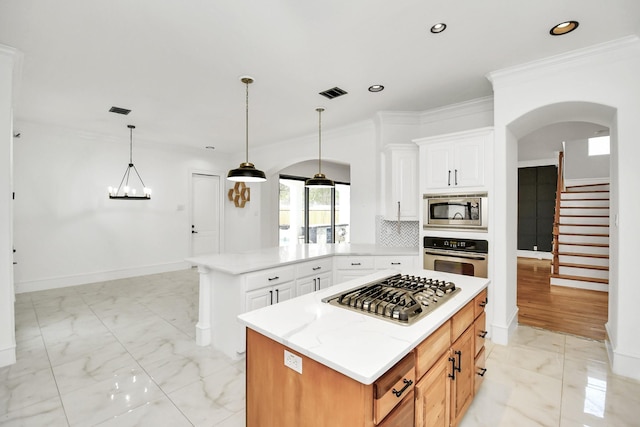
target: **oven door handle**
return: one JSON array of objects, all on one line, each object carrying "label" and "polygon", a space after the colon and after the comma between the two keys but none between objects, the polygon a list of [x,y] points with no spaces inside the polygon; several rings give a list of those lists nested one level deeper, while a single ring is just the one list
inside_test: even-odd
[{"label": "oven door handle", "polygon": [[480,255],[476,256],[460,254],[461,253],[453,253],[445,251],[444,252],[440,252],[425,250],[425,255],[436,255],[445,256],[453,258],[459,258],[473,260],[478,260],[480,261],[485,260],[488,258],[486,256]]}]

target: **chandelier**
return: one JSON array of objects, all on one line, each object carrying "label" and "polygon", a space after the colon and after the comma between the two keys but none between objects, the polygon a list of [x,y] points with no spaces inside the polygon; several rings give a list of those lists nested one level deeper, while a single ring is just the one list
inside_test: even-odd
[{"label": "chandelier", "polygon": [[[108,187],[109,197],[110,199],[133,200],[149,200],[151,197],[151,188],[146,187],[132,160],[132,133],[136,126],[132,125],[127,125],[130,131],[130,160],[120,183],[119,187]],[[135,187],[131,186],[129,181],[132,169],[135,173],[134,178],[137,176],[142,188],[142,195],[137,195],[137,190]]]}]

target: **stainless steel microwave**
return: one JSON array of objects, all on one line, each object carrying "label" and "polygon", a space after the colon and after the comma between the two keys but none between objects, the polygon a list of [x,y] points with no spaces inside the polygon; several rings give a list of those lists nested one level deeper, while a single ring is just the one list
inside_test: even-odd
[{"label": "stainless steel microwave", "polygon": [[477,193],[473,194],[424,194],[423,197],[424,204],[423,209],[423,229],[441,228],[454,229],[467,229],[486,230],[488,222],[487,212],[488,210],[487,193]]}]

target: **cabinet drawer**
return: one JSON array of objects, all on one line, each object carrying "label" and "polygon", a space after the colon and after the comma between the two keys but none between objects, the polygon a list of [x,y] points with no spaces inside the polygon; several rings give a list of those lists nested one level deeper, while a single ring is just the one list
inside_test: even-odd
[{"label": "cabinet drawer", "polygon": [[486,366],[485,355],[485,351],[484,346],[480,352],[475,359],[475,364],[474,387],[474,396],[476,395],[484,379],[486,371],[485,366]]},{"label": "cabinet drawer", "polygon": [[475,351],[476,357],[480,351],[483,347],[485,342],[485,338],[487,333],[486,326],[486,315],[483,311],[482,314],[475,320],[474,325],[474,337],[475,345],[474,343]]},{"label": "cabinet drawer", "polygon": [[374,261],[375,269],[394,269],[399,270],[409,268],[413,268],[414,262],[414,257],[410,256],[377,256]]},{"label": "cabinet drawer", "polygon": [[374,423],[378,424],[413,390],[415,383],[414,354],[410,353],[374,383],[373,390],[374,396]]},{"label": "cabinet drawer", "polygon": [[248,274],[246,278],[246,290],[250,290],[259,289],[268,286],[274,286],[283,283],[293,281],[294,277],[294,267],[291,266],[287,267],[264,270],[259,272]]},{"label": "cabinet drawer", "polygon": [[331,258],[323,258],[317,260],[300,263],[295,266],[296,270],[296,277],[301,278],[313,275],[317,275],[328,272],[331,272],[333,267],[333,263]]},{"label": "cabinet drawer", "polygon": [[344,270],[351,270],[374,269],[374,261],[372,256],[339,256],[335,258],[335,264],[337,269]]},{"label": "cabinet drawer", "polygon": [[465,330],[471,325],[472,325],[475,318],[474,315],[474,308],[475,300],[473,300],[468,303],[452,317],[451,342],[455,342]]},{"label": "cabinet drawer", "polygon": [[414,411],[415,403],[414,392],[412,389],[403,399],[401,403],[377,426],[380,427],[389,427],[412,426],[414,425]]},{"label": "cabinet drawer", "polygon": [[451,323],[448,321],[416,347],[415,355],[416,353],[416,378],[420,379],[449,348],[451,343],[450,339],[451,335]]},{"label": "cabinet drawer", "polygon": [[487,295],[487,289],[484,289],[483,291],[474,298],[475,314],[475,318],[476,318],[481,314],[484,312],[486,304],[488,303]]}]

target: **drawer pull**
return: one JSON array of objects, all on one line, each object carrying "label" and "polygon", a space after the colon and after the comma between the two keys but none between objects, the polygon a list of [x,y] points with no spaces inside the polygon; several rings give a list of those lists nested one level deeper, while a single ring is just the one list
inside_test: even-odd
[{"label": "drawer pull", "polygon": [[412,380],[404,379],[403,382],[405,384],[403,388],[402,389],[398,391],[394,388],[393,390],[392,388],[392,393],[395,394],[396,397],[400,397],[406,389],[412,385],[413,383],[413,381]]},{"label": "drawer pull", "polygon": [[311,269],[314,271],[316,271],[322,268],[321,266],[318,266]]},{"label": "drawer pull", "polygon": [[484,308],[488,303],[488,298],[485,298],[481,303],[480,301],[479,306]]},{"label": "drawer pull", "polygon": [[485,374],[487,370],[486,368],[480,368],[478,369],[482,372],[477,372],[477,376],[478,375],[483,377]]},{"label": "drawer pull", "polygon": [[488,332],[489,331],[481,331],[481,332],[478,336],[481,338],[485,338],[487,336]]},{"label": "drawer pull", "polygon": [[456,368],[454,363],[454,369],[459,372],[461,372],[461,351],[454,351],[454,354],[458,356],[458,365]]},{"label": "drawer pull", "polygon": [[352,261],[351,265],[354,266],[360,266],[361,264],[360,262],[356,263],[353,263]]},{"label": "drawer pull", "polygon": [[391,262],[391,265],[401,265],[401,262]]},{"label": "drawer pull", "polygon": [[271,281],[279,279],[279,276],[276,276],[272,278],[268,278],[268,281]]},{"label": "drawer pull", "polygon": [[455,358],[451,357],[448,358],[448,359],[452,364],[452,373],[448,374],[448,377],[453,379],[451,380],[455,380],[455,374],[456,370],[455,363]]}]

